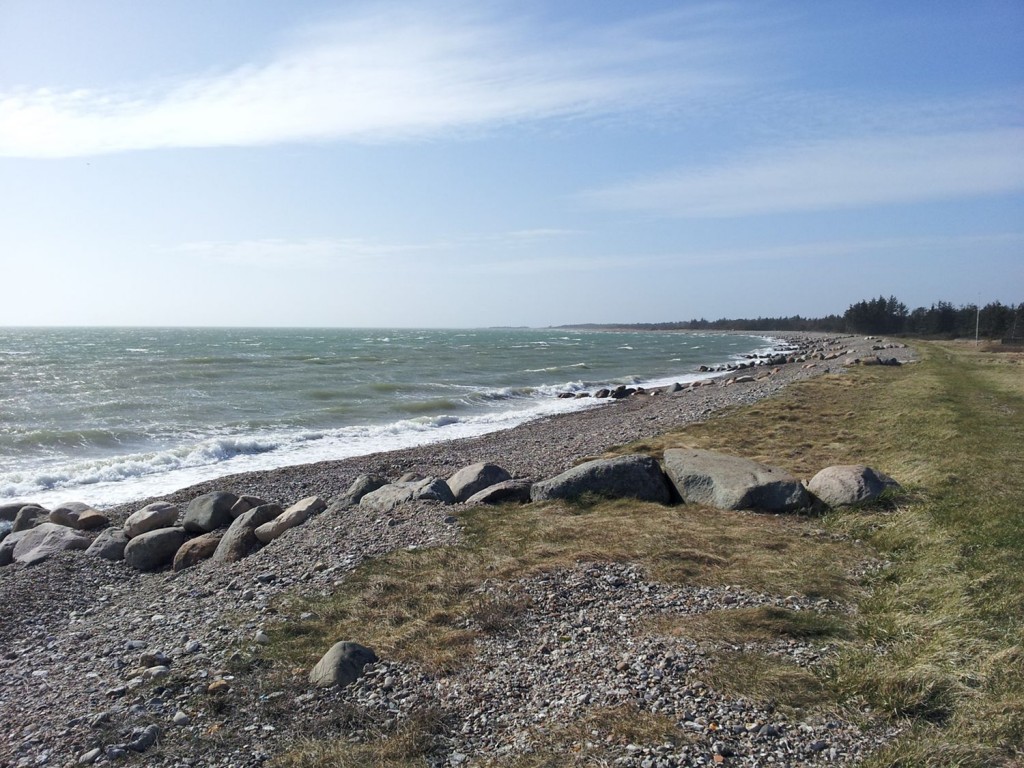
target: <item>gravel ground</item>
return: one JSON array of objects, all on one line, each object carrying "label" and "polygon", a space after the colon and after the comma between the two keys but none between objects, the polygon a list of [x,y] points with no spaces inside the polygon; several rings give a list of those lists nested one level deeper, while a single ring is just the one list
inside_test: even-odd
[{"label": "gravel ground", "polygon": [[[715,650],[678,638],[642,636],[637,626],[652,616],[697,613],[721,606],[777,604],[813,607],[803,598],[675,588],[648,582],[630,565],[580,564],[577,569],[486,589],[521,597],[528,608],[518,623],[479,642],[473,661],[453,676],[437,679],[385,659],[357,684],[340,692],[273,687],[259,660],[263,628],[283,619],[273,606],[288,594],[329,594],[360,562],[399,548],[437,546],[457,541],[459,530],[445,508],[421,502],[384,515],[360,509],[320,514],[256,554],[234,564],[207,563],[178,573],[139,574],[125,565],[69,551],[36,566],[11,565],[0,569],[0,767],[128,763],[161,766],[256,766],[294,739],[334,729],[355,739],[367,737],[359,723],[395,724],[425,704],[442,709],[450,726],[437,746],[435,765],[468,765],[532,750],[543,731],[577,719],[589,708],[628,704],[674,717],[695,735],[691,746],[603,743],[600,728],[576,737],[575,750],[602,749],[617,765],[636,766],[853,763],[886,734],[868,733],[839,721],[786,722],[748,702],[717,695],[699,680]],[[285,505],[314,493],[329,501],[342,495],[357,475],[370,472],[394,479],[409,471],[446,477],[467,464],[492,460],[518,477],[540,480],[615,445],[656,435],[672,427],[708,418],[719,409],[768,397],[795,380],[838,370],[853,357],[910,357],[906,348],[871,351],[878,341],[799,336],[793,342],[843,356],[814,364],[792,363],[757,381],[651,396],[641,395],[477,438],[364,457],[227,477],[164,497],[180,504],[212,489],[250,494]],[[791,643],[771,650],[797,663],[811,664],[829,649]],[[150,500],[106,510],[115,524]],[[767,367],[739,373],[766,374]]]}]

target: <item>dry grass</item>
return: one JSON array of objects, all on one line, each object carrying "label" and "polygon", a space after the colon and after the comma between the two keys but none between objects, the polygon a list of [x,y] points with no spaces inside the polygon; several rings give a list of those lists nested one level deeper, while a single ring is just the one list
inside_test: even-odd
[{"label": "dry grass", "polygon": [[[437,672],[453,669],[467,655],[477,634],[513,628],[523,605],[481,596],[476,588],[485,581],[503,581],[584,561],[605,560],[641,563],[651,578],[680,584],[735,585],[778,594],[798,593],[857,601],[856,616],[795,615],[767,610],[719,612],[655,630],[685,632],[739,644],[783,638],[825,638],[841,647],[836,662],[816,675],[754,652],[720,656],[711,670],[716,688],[797,708],[832,707],[845,700],[852,714],[894,719],[906,725],[906,736],[870,760],[873,766],[1019,765],[1024,737],[1024,475],[1020,465],[1024,434],[1024,372],[1019,357],[955,345],[922,344],[923,363],[901,368],[868,367],[795,385],[778,397],[616,452],[643,450],[656,456],[670,446],[700,446],[758,459],[805,477],[832,463],[866,463],[899,478],[907,490],[880,508],[831,513],[824,518],[781,517],[621,502],[533,505],[461,512],[466,538],[459,547],[394,554],[363,566],[330,599],[283,606],[283,612],[313,611],[313,621],[289,623],[275,633],[273,648],[283,662],[308,666],[336,638],[358,638],[389,658],[413,660]],[[388,734],[368,754],[353,746],[317,759],[315,746],[304,745],[294,754],[310,756],[280,765],[413,765],[423,760]],[[602,755],[587,748],[584,731],[549,733],[537,752],[508,766],[601,764]],[[671,724],[634,712],[614,719],[620,738],[635,726],[652,738],[673,738]],[[887,561],[887,567],[862,579],[852,577],[853,566],[872,556]],[[433,728],[420,724],[414,744]]]},{"label": "dry grass", "polygon": [[310,621],[282,624],[274,633],[273,654],[296,664],[311,666],[322,652],[327,639],[357,638],[388,658],[415,661],[435,673],[449,672],[464,659],[479,631],[499,631],[512,625],[524,606],[513,600],[484,598],[476,589],[487,580],[503,581],[590,561],[632,562],[642,565],[652,579],[675,584],[737,585],[760,591],[847,599],[857,592],[846,568],[864,556],[860,548],[818,536],[811,520],[619,501],[588,505],[553,504],[471,509],[461,514],[466,533],[463,546],[398,552],[361,567],[336,594],[325,600],[296,599],[281,610],[286,614],[313,613]]}]

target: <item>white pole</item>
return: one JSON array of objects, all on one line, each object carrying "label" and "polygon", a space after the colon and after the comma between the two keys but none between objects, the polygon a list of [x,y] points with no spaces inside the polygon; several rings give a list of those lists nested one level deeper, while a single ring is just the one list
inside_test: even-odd
[{"label": "white pole", "polygon": [[980,345],[979,344],[979,339],[980,317],[980,298],[976,305],[976,346]]}]

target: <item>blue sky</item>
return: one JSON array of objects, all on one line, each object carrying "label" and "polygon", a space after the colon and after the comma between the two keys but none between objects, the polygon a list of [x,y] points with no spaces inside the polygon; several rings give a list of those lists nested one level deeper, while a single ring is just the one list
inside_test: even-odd
[{"label": "blue sky", "polygon": [[576,322],[629,322],[841,312],[859,299],[894,294],[910,306],[1024,301],[1024,2],[897,2],[333,2],[0,0],[0,325],[537,326]]}]

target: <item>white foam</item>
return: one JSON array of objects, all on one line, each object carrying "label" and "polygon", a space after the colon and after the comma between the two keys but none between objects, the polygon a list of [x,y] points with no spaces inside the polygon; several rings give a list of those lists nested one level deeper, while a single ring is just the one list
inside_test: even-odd
[{"label": "white foam", "polygon": [[383,425],[350,426],[331,430],[270,433],[256,437],[217,437],[168,450],[59,465],[27,473],[0,474],[0,500],[31,501],[48,506],[75,500],[103,507],[170,493],[186,486],[228,475],[346,458],[480,435],[506,429],[536,418],[601,405],[593,399],[565,399],[547,398],[531,402],[530,407],[495,411],[464,418],[446,414],[419,417]]}]

